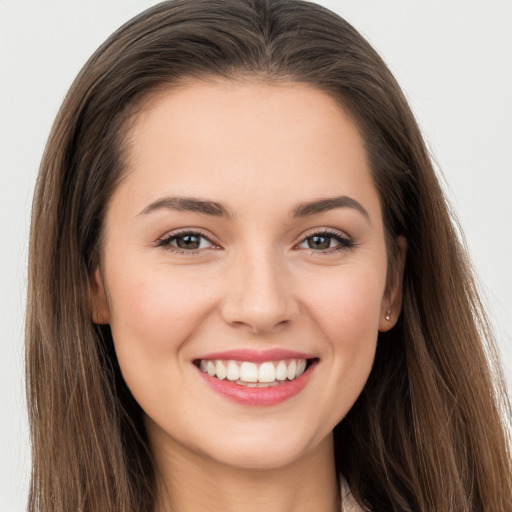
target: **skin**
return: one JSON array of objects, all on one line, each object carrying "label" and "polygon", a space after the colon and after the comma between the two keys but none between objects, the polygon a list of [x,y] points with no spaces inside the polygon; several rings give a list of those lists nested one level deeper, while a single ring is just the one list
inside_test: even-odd
[{"label": "skin", "polygon": [[[134,123],[130,136],[126,177],[112,196],[105,219],[101,264],[94,274],[94,321],[110,324],[122,373],[132,393],[145,412],[147,432],[161,477],[157,510],[165,510],[168,490],[175,511],[274,511],[339,510],[337,479],[333,462],[332,429],[348,412],[363,388],[373,364],[378,332],[392,328],[400,311],[400,276],[387,288],[387,260],[380,201],[371,176],[361,138],[352,120],[329,95],[303,84],[195,80],[154,97]],[[193,362],[203,354],[239,348],[259,350],[281,348],[313,354],[319,360],[304,390],[281,404],[264,407],[240,405],[212,391],[205,383]],[[188,197],[220,203],[229,215],[221,216],[162,207],[147,208],[165,197]],[[300,203],[346,195],[359,203],[367,214],[349,205],[295,218],[291,213]],[[205,236],[198,249],[190,250],[160,244],[174,232],[198,231]],[[324,249],[308,246],[313,233],[324,232]],[[406,241],[398,240],[404,254]],[[345,247],[346,237],[354,243]]]}]

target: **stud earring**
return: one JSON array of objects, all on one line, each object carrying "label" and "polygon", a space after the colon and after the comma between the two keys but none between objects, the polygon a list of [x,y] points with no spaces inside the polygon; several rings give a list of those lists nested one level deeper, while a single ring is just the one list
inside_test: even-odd
[{"label": "stud earring", "polygon": [[390,309],[388,309],[385,315],[385,318],[388,322],[390,319],[390,313],[391,313]]}]

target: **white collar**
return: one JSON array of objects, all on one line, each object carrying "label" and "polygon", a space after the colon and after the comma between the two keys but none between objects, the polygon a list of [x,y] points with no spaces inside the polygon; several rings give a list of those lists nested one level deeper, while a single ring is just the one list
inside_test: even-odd
[{"label": "white collar", "polygon": [[341,503],[341,512],[363,512],[363,510],[360,506],[356,501],[353,496],[347,482],[343,476],[344,475],[340,475],[340,479]]}]

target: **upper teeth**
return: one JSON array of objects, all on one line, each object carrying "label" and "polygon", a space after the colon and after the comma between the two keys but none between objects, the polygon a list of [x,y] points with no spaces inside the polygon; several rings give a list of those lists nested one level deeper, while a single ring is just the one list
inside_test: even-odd
[{"label": "upper teeth", "polygon": [[243,383],[271,383],[278,381],[292,380],[298,377],[304,373],[306,366],[306,360],[302,359],[295,359],[257,363],[247,361],[221,360],[203,360],[200,361],[200,369],[212,376],[222,380],[239,381]]}]

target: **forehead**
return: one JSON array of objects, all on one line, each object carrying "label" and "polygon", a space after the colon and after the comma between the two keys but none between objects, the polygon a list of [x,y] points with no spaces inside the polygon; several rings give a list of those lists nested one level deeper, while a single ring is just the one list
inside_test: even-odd
[{"label": "forehead", "polygon": [[[224,202],[261,192],[259,200],[268,201],[274,198],[302,201],[307,196],[326,197],[338,193],[357,192],[359,196],[376,194],[370,174],[363,142],[355,123],[332,96],[307,84],[225,80],[190,81],[152,96],[146,103],[131,127],[127,152],[127,175],[121,189],[126,185],[136,186],[139,196],[150,196],[156,192],[209,197]],[[334,184],[339,185],[340,190],[332,191]]]}]

